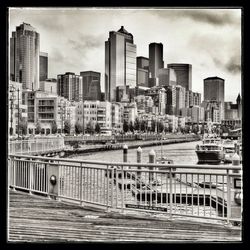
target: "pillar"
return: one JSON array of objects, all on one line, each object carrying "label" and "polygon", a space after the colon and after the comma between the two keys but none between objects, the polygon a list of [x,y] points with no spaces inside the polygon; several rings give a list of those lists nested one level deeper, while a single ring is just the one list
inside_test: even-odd
[{"label": "pillar", "polygon": [[[142,151],[141,147],[138,147],[137,152],[137,163],[141,163],[142,157]],[[138,173],[137,176],[140,177],[141,176],[141,172],[136,172]],[[136,168],[139,170],[142,168],[140,167]]]},{"label": "pillar", "polygon": [[[149,153],[149,163],[151,163],[155,164],[156,158],[156,154],[154,150],[152,149]],[[149,181],[153,181],[154,178],[153,173],[149,173]],[[150,170],[152,170],[155,168],[153,167],[149,167]]]}]

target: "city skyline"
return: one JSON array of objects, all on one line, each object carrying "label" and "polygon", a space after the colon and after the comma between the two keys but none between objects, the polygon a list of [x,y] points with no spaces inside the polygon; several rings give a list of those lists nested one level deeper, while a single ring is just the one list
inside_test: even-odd
[{"label": "city skyline", "polygon": [[192,64],[193,91],[203,93],[203,80],[208,77],[217,76],[225,79],[225,101],[235,101],[237,96],[241,91],[241,9],[235,9],[128,9],[66,8],[10,8],[9,17],[9,36],[23,21],[32,25],[40,35],[40,51],[48,53],[49,69],[48,76],[55,79],[58,75],[67,72],[78,74],[82,71],[94,71],[101,72],[101,87],[104,92],[105,52],[105,42],[108,38],[109,32],[118,30],[122,26],[134,36],[134,42],[137,46],[137,56],[149,57],[148,52],[149,44],[155,42],[163,44],[163,58],[165,65],[171,63],[185,63]]}]

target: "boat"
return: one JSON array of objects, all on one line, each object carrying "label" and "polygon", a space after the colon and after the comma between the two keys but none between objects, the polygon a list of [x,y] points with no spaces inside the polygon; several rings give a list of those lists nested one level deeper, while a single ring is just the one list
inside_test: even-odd
[{"label": "boat", "polygon": [[222,146],[223,146],[224,154],[224,160],[223,158],[224,163],[232,163],[232,158],[235,152],[235,141],[228,139],[226,140],[224,140]]},{"label": "boat", "polygon": [[209,137],[204,139],[201,145],[196,145],[196,149],[195,151],[197,155],[198,159],[198,164],[203,163],[210,163],[219,164],[224,158],[224,154],[223,147],[221,144],[221,138]]}]

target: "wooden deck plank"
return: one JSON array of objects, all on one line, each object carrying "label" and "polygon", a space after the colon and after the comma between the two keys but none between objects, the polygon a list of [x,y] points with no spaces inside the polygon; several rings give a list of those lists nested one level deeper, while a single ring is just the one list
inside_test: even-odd
[{"label": "wooden deck plank", "polygon": [[183,241],[241,241],[241,229],[235,227],[229,228],[221,224],[207,223],[200,223],[196,221],[180,220],[161,220],[153,218],[141,218],[129,215],[90,210],[76,205],[67,204],[46,198],[10,190],[9,203],[9,226],[8,237],[9,241],[22,242],[70,242],[74,241],[91,242],[113,242],[117,241],[124,242],[160,242]]}]

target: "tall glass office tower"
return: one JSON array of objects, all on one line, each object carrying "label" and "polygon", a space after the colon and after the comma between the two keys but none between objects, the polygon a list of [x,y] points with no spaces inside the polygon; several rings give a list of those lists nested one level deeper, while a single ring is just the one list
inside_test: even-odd
[{"label": "tall glass office tower", "polygon": [[152,87],[158,85],[158,74],[159,69],[160,69],[164,68],[163,53],[163,44],[161,43],[150,43],[149,46],[149,87]]},{"label": "tall glass office tower", "polygon": [[105,41],[105,99],[109,101],[116,101],[116,92],[118,87],[124,90],[124,94],[126,95],[126,86],[132,87],[132,88],[136,87],[136,46],[133,42],[133,35],[125,30],[123,26],[116,32],[114,31],[109,32],[109,36],[108,41]]},{"label": "tall glass office tower", "polygon": [[39,89],[39,62],[40,40],[40,36],[30,24],[24,23],[17,27],[16,26],[16,31],[12,32],[12,36],[10,39],[10,80],[21,82],[23,85],[23,89],[28,88],[26,89],[31,89],[35,90]]}]

